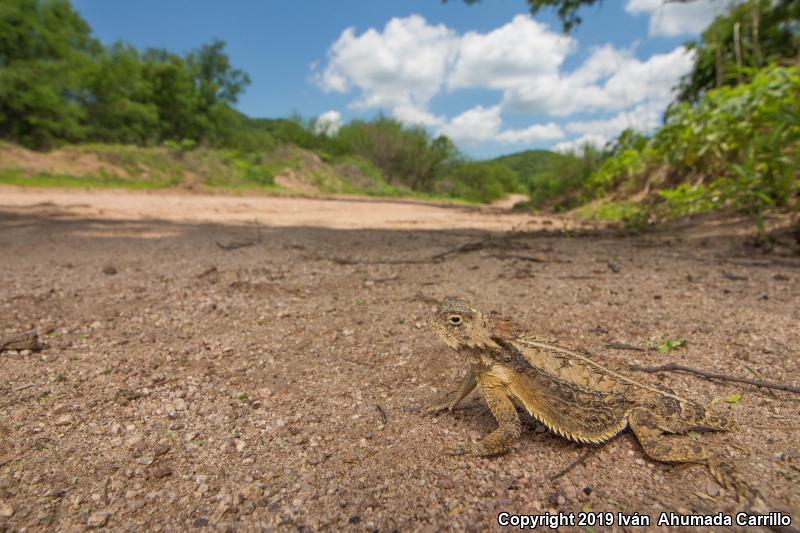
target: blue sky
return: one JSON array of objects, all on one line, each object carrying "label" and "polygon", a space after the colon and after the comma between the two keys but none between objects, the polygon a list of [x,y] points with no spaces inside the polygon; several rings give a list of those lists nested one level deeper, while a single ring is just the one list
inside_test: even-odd
[{"label": "blue sky", "polygon": [[217,37],[225,41],[233,64],[249,73],[252,81],[236,107],[252,117],[282,117],[297,112],[306,117],[320,117],[334,132],[338,123],[374,116],[378,111],[452,137],[463,151],[478,158],[533,148],[564,148],[588,140],[603,143],[627,126],[652,130],[671,97],[670,86],[690,68],[691,56],[682,46],[721,10],[726,0],[702,0],[685,5],[661,5],[661,0],[610,0],[583,11],[584,23],[569,38],[560,34],[560,23],[548,11],[531,18],[523,0],[487,0],[469,7],[458,0],[380,0],[232,1],[188,0],[116,2],[105,0],[72,0],[102,42],[126,41],[142,48],[159,46],[183,54]]}]

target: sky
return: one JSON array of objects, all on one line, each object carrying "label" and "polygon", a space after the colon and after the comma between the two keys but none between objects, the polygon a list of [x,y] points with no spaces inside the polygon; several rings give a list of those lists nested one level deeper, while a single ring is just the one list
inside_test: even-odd
[{"label": "sky", "polygon": [[446,134],[467,154],[480,159],[535,148],[566,150],[588,141],[603,144],[629,126],[647,133],[659,125],[662,113],[673,97],[672,86],[691,69],[692,53],[684,46],[733,0],[707,0],[662,4],[662,0],[607,0],[581,11],[584,23],[567,36],[552,11],[530,16],[525,0],[486,0],[469,6],[459,0],[304,0],[295,2],[268,0],[138,0],[134,2],[111,2],[107,0],[72,0],[76,8],[92,27],[95,36],[107,45],[121,39],[140,48],[159,47],[184,54],[216,38],[224,40],[233,65],[246,71],[253,80],[235,106],[250,117],[286,117],[295,113],[315,119],[330,133],[351,119],[370,119],[380,112],[411,125],[422,125],[433,135]]}]

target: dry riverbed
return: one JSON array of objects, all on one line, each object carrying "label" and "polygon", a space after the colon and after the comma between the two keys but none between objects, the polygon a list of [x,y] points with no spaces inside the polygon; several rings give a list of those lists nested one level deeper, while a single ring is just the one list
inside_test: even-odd
[{"label": "dry riverbed", "polygon": [[[631,436],[623,434],[554,483],[549,478],[584,453],[585,447],[557,438],[529,418],[514,453],[491,459],[453,458],[441,454],[446,446],[487,433],[495,424],[483,403],[474,400],[455,413],[426,418],[420,410],[460,379],[465,365],[428,330],[425,320],[439,298],[454,294],[583,347],[616,364],[654,365],[672,361],[728,374],[799,384],[800,260],[758,254],[744,244],[747,222],[711,221],[673,231],[625,237],[575,221],[513,213],[499,208],[449,207],[402,201],[214,196],[42,190],[1,187],[0,192],[0,338],[33,328],[45,344],[43,351],[11,350],[0,354],[0,531],[51,529],[65,531],[104,526],[118,530],[354,530],[486,530],[501,511],[524,513],[598,511],[650,513],[739,511],[742,507],[699,467],[651,463]],[[734,457],[745,477],[763,493],[764,510],[784,510],[800,521],[800,438],[797,430],[799,395],[667,372],[649,378],[729,413],[741,426],[735,433],[699,435],[703,442]],[[644,347],[670,339],[688,343],[667,353],[606,348],[612,341]]]}]

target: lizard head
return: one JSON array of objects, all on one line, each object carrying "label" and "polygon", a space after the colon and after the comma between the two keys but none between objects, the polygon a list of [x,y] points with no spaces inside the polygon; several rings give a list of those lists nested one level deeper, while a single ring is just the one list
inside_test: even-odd
[{"label": "lizard head", "polygon": [[463,348],[482,347],[496,347],[497,345],[492,338],[492,319],[488,317],[478,310],[471,308],[467,301],[447,296],[442,302],[437,310],[428,321],[433,330],[447,345],[456,350]]}]

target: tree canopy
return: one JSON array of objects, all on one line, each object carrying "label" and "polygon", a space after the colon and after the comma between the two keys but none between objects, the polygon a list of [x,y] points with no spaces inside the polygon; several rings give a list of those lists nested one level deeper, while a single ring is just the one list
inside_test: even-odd
[{"label": "tree canopy", "polygon": [[143,144],[185,139],[217,143],[235,134],[241,117],[231,106],[251,80],[245,73],[233,67],[224,51],[224,42],[215,40],[182,57],[165,50],[149,49],[142,52],[127,44],[119,42],[107,47],[92,37],[90,27],[66,0],[5,0],[0,6],[0,137],[36,148],[48,148],[60,142],[98,141]]}]

